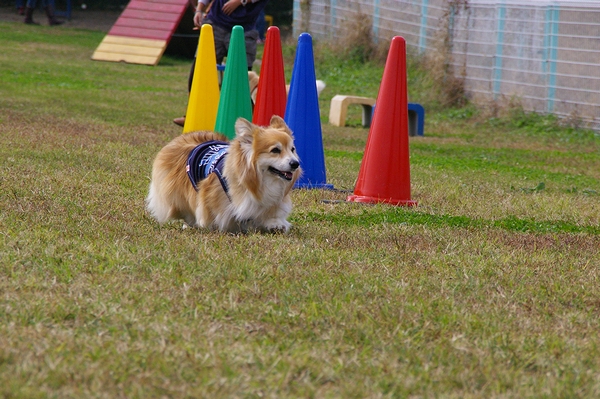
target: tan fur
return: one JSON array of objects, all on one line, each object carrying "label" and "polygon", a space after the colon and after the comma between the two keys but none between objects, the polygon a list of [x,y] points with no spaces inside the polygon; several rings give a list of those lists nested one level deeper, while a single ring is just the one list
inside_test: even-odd
[{"label": "tan fur", "polygon": [[[302,172],[297,166],[299,159],[295,152],[292,133],[283,120],[277,116],[273,116],[270,126],[265,128],[254,125],[240,117],[236,123],[236,137],[231,143],[226,158],[223,172],[229,187],[229,198],[216,175],[212,174],[198,184],[198,193],[194,189],[185,170],[188,154],[200,143],[211,140],[228,141],[223,135],[211,132],[199,132],[184,134],[174,139],[157,154],[153,165],[152,180],[146,202],[148,211],[160,224],[172,219],[183,219],[188,225],[233,232],[251,230],[288,232],[290,225],[287,219],[292,207],[290,191]],[[290,180],[270,171],[269,166],[287,173]],[[272,152],[275,147],[281,152]]]},{"label": "tan fur", "polygon": [[253,71],[249,71],[248,74],[249,87],[253,105],[256,101],[256,94],[258,86],[259,80],[259,75]]}]

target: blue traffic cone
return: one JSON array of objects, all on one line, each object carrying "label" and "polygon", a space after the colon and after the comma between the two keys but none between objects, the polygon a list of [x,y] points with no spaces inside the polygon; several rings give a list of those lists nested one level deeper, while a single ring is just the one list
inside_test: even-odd
[{"label": "blue traffic cone", "polygon": [[313,53],[312,38],[309,33],[302,33],[298,39],[298,43],[284,119],[294,134],[297,152],[301,160],[301,165],[303,172],[302,176],[295,184],[294,188],[313,188],[333,189],[333,185],[326,183],[326,173],[322,137],[322,133]]}]

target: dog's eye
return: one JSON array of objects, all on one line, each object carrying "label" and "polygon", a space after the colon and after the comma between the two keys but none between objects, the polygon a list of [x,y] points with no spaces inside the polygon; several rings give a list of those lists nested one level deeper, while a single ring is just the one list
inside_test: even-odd
[{"label": "dog's eye", "polygon": [[293,154],[296,150],[296,148],[294,147],[292,147],[291,151]]},{"label": "dog's eye", "polygon": [[278,148],[277,147],[273,148],[270,152],[276,154],[282,153],[280,152],[282,151]]}]

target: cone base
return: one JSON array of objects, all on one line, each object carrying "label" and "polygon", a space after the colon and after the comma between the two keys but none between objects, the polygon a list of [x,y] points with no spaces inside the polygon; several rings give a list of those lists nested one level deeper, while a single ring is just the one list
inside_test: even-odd
[{"label": "cone base", "polygon": [[347,202],[370,203],[385,203],[397,206],[403,206],[410,207],[417,206],[417,201],[409,200],[404,200],[388,198],[382,198],[366,196],[352,195],[347,197]]},{"label": "cone base", "polygon": [[335,187],[331,184],[321,183],[305,183],[307,182],[299,183],[298,182],[294,185],[293,189],[322,189],[333,190],[334,188]]}]

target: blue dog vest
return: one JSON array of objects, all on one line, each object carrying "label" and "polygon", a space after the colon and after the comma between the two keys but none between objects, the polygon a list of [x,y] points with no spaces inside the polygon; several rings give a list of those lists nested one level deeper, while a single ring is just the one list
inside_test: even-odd
[{"label": "blue dog vest", "polygon": [[194,148],[189,154],[186,165],[186,171],[194,189],[198,191],[197,183],[206,178],[212,173],[216,174],[225,192],[228,193],[228,187],[227,182],[223,174],[224,161],[230,144],[222,141],[212,140],[203,143]]}]

